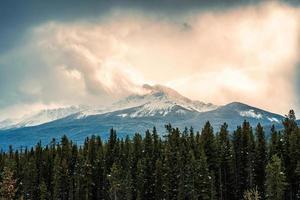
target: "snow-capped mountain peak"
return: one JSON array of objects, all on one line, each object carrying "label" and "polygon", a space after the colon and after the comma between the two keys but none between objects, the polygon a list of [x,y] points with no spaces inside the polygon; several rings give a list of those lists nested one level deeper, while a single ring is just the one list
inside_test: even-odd
[{"label": "snow-capped mountain peak", "polygon": [[124,98],[106,107],[84,106],[74,106],[52,109],[45,109],[33,114],[26,115],[20,118],[14,119],[8,119],[0,122],[0,129],[15,128],[38,125],[56,120],[72,115],[72,118],[78,119],[85,118],[92,115],[98,115],[118,111],[131,109],[131,113],[121,113],[120,116],[134,118],[138,117],[159,116],[165,116],[173,113],[182,115],[188,112],[204,112],[214,110],[218,108],[218,106],[211,104],[207,104],[200,101],[194,101],[182,95],[173,89],[162,85],[152,85],[145,84],[143,87],[143,94],[134,94]]},{"label": "snow-capped mountain peak", "polygon": [[[164,116],[168,114],[176,108],[176,113],[185,113],[185,109],[194,112],[203,112],[213,110],[218,108],[218,106],[211,104],[206,104],[202,102],[198,101],[194,101],[182,95],[176,91],[168,87],[160,85],[156,85],[152,86],[145,84],[143,86],[145,93],[141,95],[132,95],[113,104],[114,108],[119,108],[115,110],[137,107],[134,113],[121,115],[123,116],[138,117],[142,117],[158,115],[162,115]],[[178,110],[178,108],[179,107],[182,109]]]}]

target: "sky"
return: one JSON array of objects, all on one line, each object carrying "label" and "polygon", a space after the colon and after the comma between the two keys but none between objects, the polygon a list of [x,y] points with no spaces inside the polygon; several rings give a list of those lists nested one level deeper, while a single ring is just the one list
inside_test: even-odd
[{"label": "sky", "polygon": [[73,105],[106,105],[116,100],[131,94],[140,93],[142,84],[162,84],[172,88],[191,99],[222,105],[235,101],[241,102],[284,115],[290,109],[295,109],[300,114],[300,80],[300,53],[300,8],[295,1],[189,1],[172,0],[148,1],[144,0],[102,1],[91,0],[83,1],[41,1],[35,0],[21,1],[13,0],[9,1],[3,0],[0,5],[0,119],[15,118],[38,109],[62,107]]}]

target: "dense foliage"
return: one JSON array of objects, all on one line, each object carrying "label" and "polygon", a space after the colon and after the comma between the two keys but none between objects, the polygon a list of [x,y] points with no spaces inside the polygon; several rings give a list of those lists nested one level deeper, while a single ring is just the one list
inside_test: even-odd
[{"label": "dense foliage", "polygon": [[229,133],[227,124],[223,124],[219,130],[215,132],[208,121],[200,132],[195,132],[192,128],[181,131],[166,124],[167,135],[160,135],[154,127],[152,131],[147,131],[143,136],[136,134],[131,138],[119,139],[115,131],[111,129],[108,141],[104,142],[97,135],[86,139],[83,145],[78,146],[64,136],[60,142],[52,141],[50,145],[43,147],[39,142],[34,148],[28,149],[4,152],[0,153],[0,199],[52,199],[59,200],[76,199],[80,200],[89,199],[220,199],[228,200],[249,199],[300,199],[300,130],[297,125],[292,110],[283,122],[284,130],[276,131],[273,125],[271,129],[270,139],[266,141],[264,128],[259,124],[253,129],[246,121],[233,132]]}]

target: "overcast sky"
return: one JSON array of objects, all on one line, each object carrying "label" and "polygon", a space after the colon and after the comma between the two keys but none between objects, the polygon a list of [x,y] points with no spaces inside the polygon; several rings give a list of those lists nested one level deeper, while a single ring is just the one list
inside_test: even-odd
[{"label": "overcast sky", "polygon": [[300,111],[299,67],[300,9],[294,2],[271,1],[265,2],[250,1],[241,3],[234,1],[182,1],[176,0],[146,1],[46,1],[32,0],[28,1],[0,1],[0,120],[9,117],[17,117],[33,110],[81,104],[86,105],[104,105],[114,100],[139,91],[143,83],[168,85],[189,98],[221,105],[234,101],[239,101],[284,115],[291,108]]}]

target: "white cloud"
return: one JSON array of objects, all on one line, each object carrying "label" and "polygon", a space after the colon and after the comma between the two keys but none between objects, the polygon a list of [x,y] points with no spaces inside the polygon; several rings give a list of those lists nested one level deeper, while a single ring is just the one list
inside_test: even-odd
[{"label": "white cloud", "polygon": [[0,106],[5,107],[22,104],[33,104],[40,102],[45,105],[94,104],[103,104],[133,92],[139,91],[139,86],[145,82],[167,84],[189,97],[219,104],[223,104],[233,101],[240,101],[281,113],[286,112],[291,106],[295,106],[296,98],[292,81],[299,55],[299,9],[276,2],[269,2],[256,5],[240,7],[224,11],[195,11],[180,15],[176,18],[158,16],[136,12],[116,11],[102,19],[91,22],[84,21],[71,23],[49,22],[36,27],[30,34],[26,43],[18,49],[0,57],[4,74],[0,76],[13,77],[2,84],[3,95]]}]

